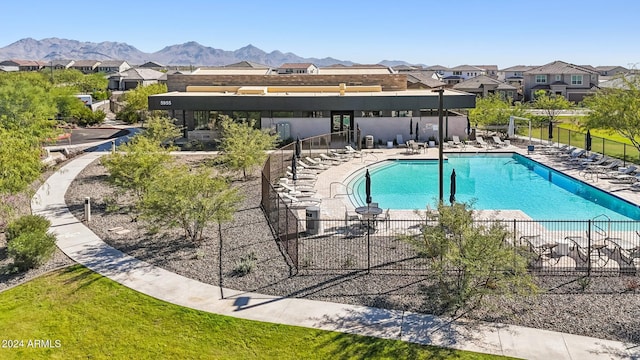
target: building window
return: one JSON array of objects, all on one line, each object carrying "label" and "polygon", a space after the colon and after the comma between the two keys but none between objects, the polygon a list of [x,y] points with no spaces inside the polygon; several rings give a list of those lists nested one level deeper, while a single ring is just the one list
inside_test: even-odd
[{"label": "building window", "polygon": [[535,78],[535,82],[539,84],[542,83],[547,83],[547,75],[536,75]]},{"label": "building window", "polygon": [[556,75],[555,78],[556,81],[562,81],[562,75]]},{"label": "building window", "polygon": [[581,75],[571,75],[571,84],[574,85],[582,85],[583,83],[583,76]]},{"label": "building window", "polygon": [[460,71],[453,71],[453,75],[456,75],[461,76],[462,74],[462,72]]}]

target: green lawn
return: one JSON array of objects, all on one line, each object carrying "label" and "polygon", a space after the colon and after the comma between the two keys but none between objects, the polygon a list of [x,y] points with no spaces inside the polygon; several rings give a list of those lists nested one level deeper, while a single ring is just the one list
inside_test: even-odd
[{"label": "green lawn", "polygon": [[[0,293],[0,337],[3,341],[0,351],[0,359],[77,359],[81,358],[100,359],[104,358],[115,359],[127,358],[144,359],[372,359],[378,358],[395,359],[496,359],[501,357],[412,344],[402,342],[289,326],[249,321],[202,312],[170,304],[128,289],[81,266],[74,266],[44,276],[12,289]],[[49,340],[53,348],[28,348],[29,340]],[[23,347],[8,350],[6,340],[23,340]]]}]

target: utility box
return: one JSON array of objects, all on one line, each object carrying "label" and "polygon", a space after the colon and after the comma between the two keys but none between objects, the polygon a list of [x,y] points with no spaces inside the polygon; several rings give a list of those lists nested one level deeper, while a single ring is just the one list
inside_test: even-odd
[{"label": "utility box", "polygon": [[367,149],[373,149],[374,145],[374,139],[373,135],[366,135],[365,138],[365,145]]},{"label": "utility box", "polygon": [[320,219],[320,208],[316,206],[306,207],[306,230],[307,234],[312,235],[317,235],[322,234],[323,230],[322,229],[322,225]]}]

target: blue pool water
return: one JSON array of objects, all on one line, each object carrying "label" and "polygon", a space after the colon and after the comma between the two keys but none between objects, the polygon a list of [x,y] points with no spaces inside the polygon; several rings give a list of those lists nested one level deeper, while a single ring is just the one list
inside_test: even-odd
[{"label": "blue pool water", "polygon": [[[444,200],[448,204],[450,189],[450,175],[454,168],[456,172],[456,201],[461,202],[473,202],[476,210],[521,210],[535,220],[587,220],[603,214],[614,220],[640,220],[640,208],[625,201],[558,172],[518,154],[493,154],[481,155],[447,154],[448,159],[444,164]],[[370,167],[372,182],[371,188],[373,201],[378,202],[380,207],[395,209],[424,209],[428,204],[432,206],[437,205],[438,191],[438,160],[394,160]],[[351,200],[359,206],[365,202],[364,170],[354,176],[348,185],[355,190]]]}]

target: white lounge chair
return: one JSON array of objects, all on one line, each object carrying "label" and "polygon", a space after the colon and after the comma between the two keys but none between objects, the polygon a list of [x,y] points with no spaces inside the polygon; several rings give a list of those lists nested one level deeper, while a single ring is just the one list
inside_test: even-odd
[{"label": "white lounge chair", "polygon": [[499,136],[493,136],[493,142],[498,146],[504,147],[509,146],[505,142],[501,140]]},{"label": "white lounge chair", "polygon": [[314,165],[316,164],[308,164],[301,160],[300,161],[299,159],[297,163],[303,168],[309,170],[313,169],[316,170],[325,170],[329,168],[325,165],[321,164]]},{"label": "white lounge chair", "polygon": [[484,140],[482,136],[476,136],[476,142],[480,147],[484,148],[488,148],[490,147],[488,143]]},{"label": "white lounge chair", "polygon": [[[308,180],[310,179],[317,180],[317,176],[315,174],[309,173],[304,173],[297,172],[297,178],[300,179]],[[288,178],[292,179],[293,177],[293,173],[290,171],[286,171],[286,174]]]},{"label": "white lounge chair", "polygon": [[295,196],[285,193],[281,193],[281,196],[285,201],[289,201],[290,205],[295,207],[299,207],[316,206],[320,204],[322,200],[318,198],[311,197],[307,197]]},{"label": "white lounge chair", "polygon": [[282,190],[290,195],[297,196],[311,196],[315,194],[316,190],[312,187],[300,185],[301,186],[297,185],[292,186],[287,184],[281,183],[279,185]]},{"label": "white lounge chair", "polygon": [[360,157],[362,156],[362,152],[355,149],[351,146],[349,145],[345,145],[346,153],[354,156],[355,157]]},{"label": "white lounge chair", "polygon": [[336,154],[332,155],[328,155],[323,153],[321,155],[320,153],[320,158],[326,161],[342,163],[340,162],[348,162],[350,159],[347,157],[340,156]]},{"label": "white lounge chair", "polygon": [[455,135],[452,136],[452,141],[453,145],[457,147],[462,146],[464,146],[464,143],[460,140],[459,136]]}]

